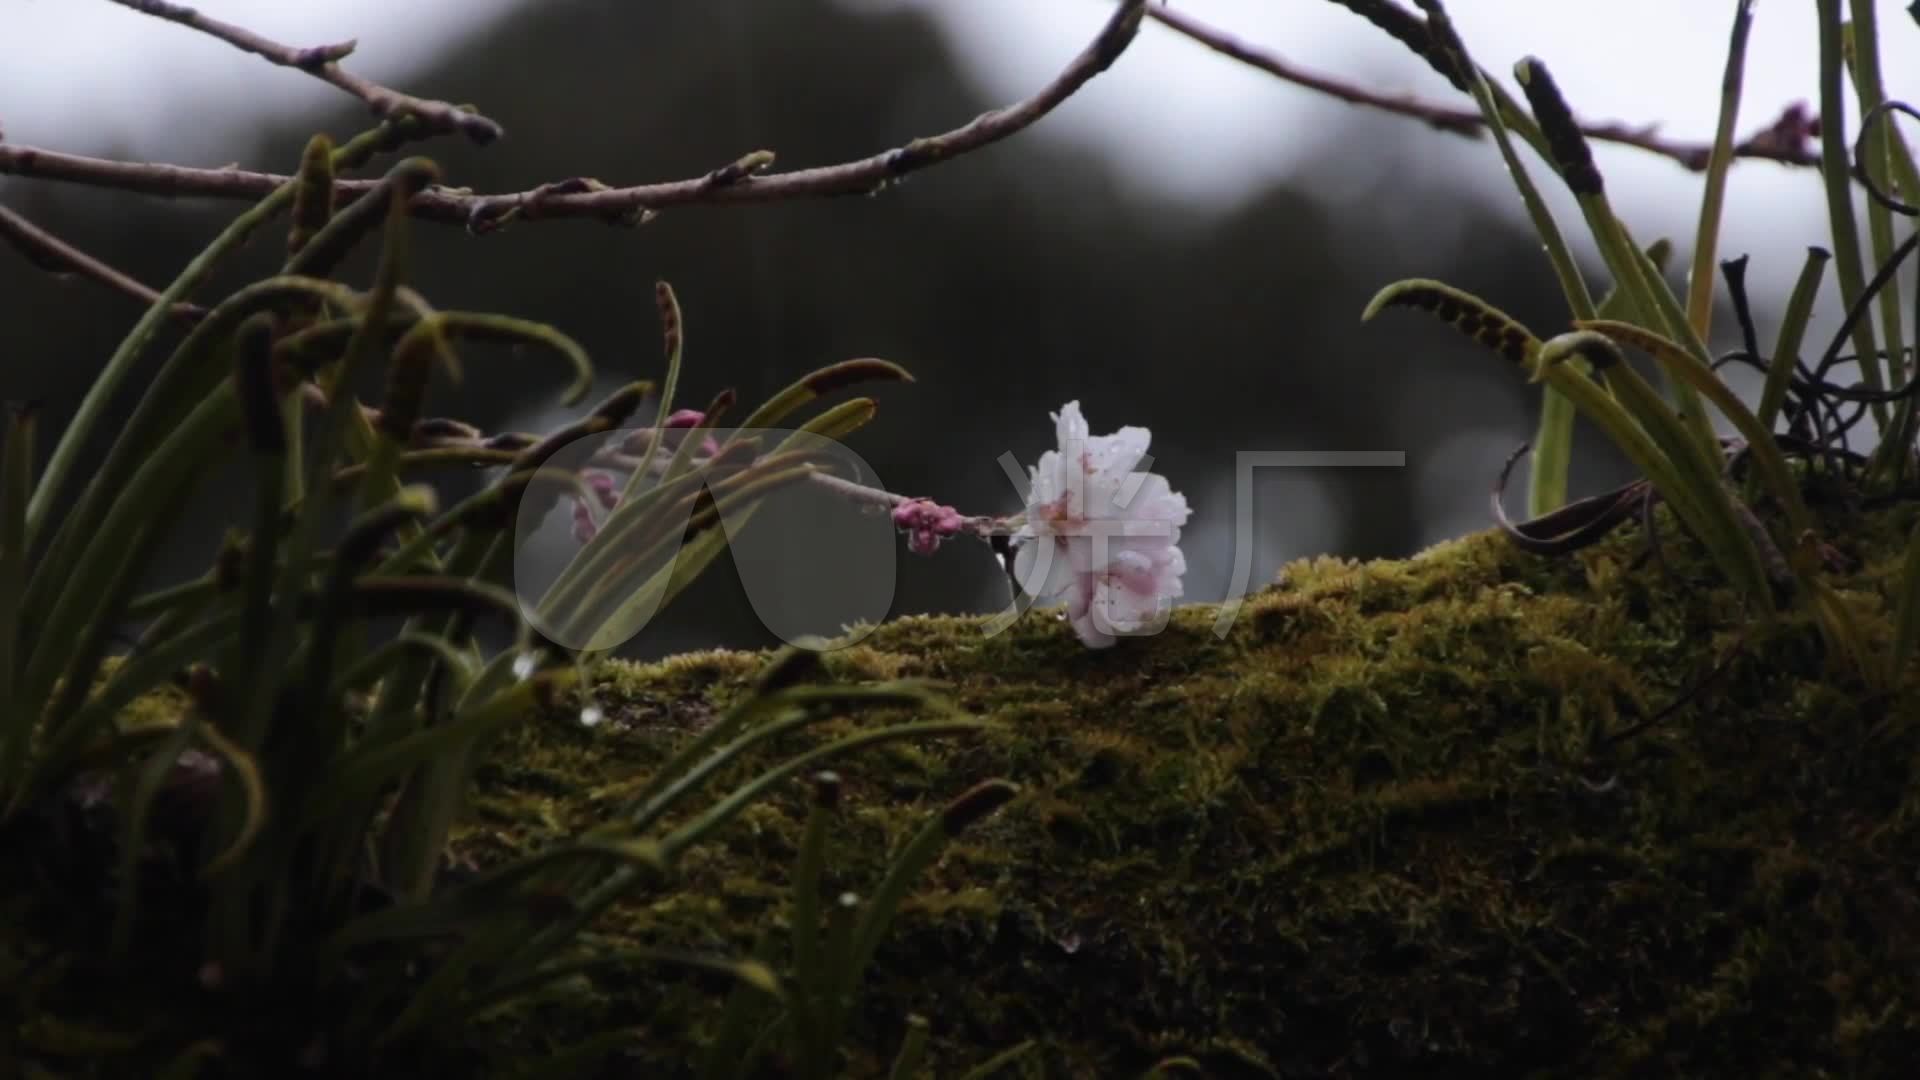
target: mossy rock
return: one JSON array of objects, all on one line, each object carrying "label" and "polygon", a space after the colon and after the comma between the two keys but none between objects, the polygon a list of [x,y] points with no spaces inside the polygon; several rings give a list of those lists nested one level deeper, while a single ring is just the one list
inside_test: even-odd
[{"label": "mossy rock", "polygon": [[[866,985],[847,1075],[881,1075],[911,1012],[932,1021],[931,1075],[949,1077],[1024,1039],[1038,1046],[1001,1076],[1134,1077],[1168,1055],[1191,1055],[1210,1076],[1906,1076],[1920,1055],[1920,722],[1911,667],[1897,694],[1859,684],[1802,616],[1755,623],[1671,526],[1655,560],[1637,528],[1570,558],[1532,557],[1496,533],[1472,535],[1399,562],[1302,561],[1246,603],[1223,638],[1212,606],[1182,607],[1162,634],[1090,652],[1056,619],[1036,611],[996,636],[975,618],[901,618],[824,657],[840,679],[931,678],[993,727],[983,735],[883,746],[837,763],[846,787],[831,845],[827,886],[860,894],[879,882],[885,857],[947,800],[990,775],[1020,783],[1020,797],[961,836],[921,880],[890,930]],[[711,652],[601,669],[594,690],[607,719],[590,729],[561,714],[515,728],[482,772],[475,817],[455,842],[458,855],[483,865],[598,823],[634,783],[750,685],[764,654]],[[674,889],[634,895],[594,928],[593,948],[645,942],[740,953],[780,926],[806,798],[799,784],[753,809],[683,861]],[[630,1031],[605,1075],[679,1077],[717,1022],[724,987],[676,971],[644,969],[577,983],[482,1029],[496,1060],[547,1054],[609,1026]],[[1914,508],[1828,516],[1837,594],[1871,648],[1889,648],[1896,577]],[[789,752],[885,718],[836,718],[777,748]]]}]

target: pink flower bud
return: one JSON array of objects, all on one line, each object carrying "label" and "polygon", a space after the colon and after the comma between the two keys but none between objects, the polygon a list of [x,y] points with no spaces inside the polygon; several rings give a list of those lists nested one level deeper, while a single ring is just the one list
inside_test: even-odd
[{"label": "pink flower bud", "polygon": [[908,533],[908,550],[921,555],[929,555],[937,550],[942,540],[957,534],[965,528],[966,518],[952,507],[935,503],[931,500],[922,498],[906,500],[896,505],[891,512],[891,519],[897,528]]},{"label": "pink flower bud", "polygon": [[581,478],[592,492],[603,508],[611,510],[618,504],[619,494],[613,474],[603,470],[586,470],[581,473]]},{"label": "pink flower bud", "polygon": [[[579,473],[582,482],[603,510],[610,511],[619,505],[620,495],[616,477],[606,470],[588,469]],[[589,542],[598,531],[592,508],[587,501],[576,495],[572,500],[573,534],[577,541],[583,544]]]}]

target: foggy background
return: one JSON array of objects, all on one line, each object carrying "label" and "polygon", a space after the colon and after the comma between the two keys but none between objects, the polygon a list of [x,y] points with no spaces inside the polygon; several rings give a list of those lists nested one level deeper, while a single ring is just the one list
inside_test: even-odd
[{"label": "foggy background", "polygon": [[[1547,336],[1565,327],[1566,309],[1492,144],[1334,102],[1221,56],[1150,21],[1118,63],[1032,129],[869,198],[671,210],[638,231],[581,221],[528,222],[482,238],[425,222],[416,227],[413,283],[435,304],[549,321],[591,350],[606,388],[661,371],[651,283],[671,280],[684,307],[689,339],[679,404],[696,408],[725,386],[740,391],[742,412],[808,369],[860,355],[896,360],[920,381],[873,389],[880,415],[849,442],[890,488],[986,514],[1018,507],[996,459],[1005,451],[1030,465],[1054,440],[1048,413],[1077,398],[1097,435],[1131,423],[1152,429],[1154,466],[1189,498],[1187,600],[1219,600],[1232,567],[1233,457],[1240,450],[1405,450],[1406,469],[1263,470],[1255,479],[1255,583],[1299,555],[1400,556],[1489,523],[1485,496],[1504,456],[1533,430],[1537,395],[1500,362],[1426,317],[1396,312],[1363,326],[1358,314],[1377,289],[1404,276],[1436,277],[1478,293]],[[495,192],[583,174],[617,185],[696,176],[760,147],[778,152],[777,170],[846,161],[941,131],[1036,91],[1082,48],[1112,9],[1101,0],[386,0],[207,0],[201,9],[297,47],[358,38],[348,69],[418,95],[478,104],[508,135],[484,150],[450,137],[409,148],[439,160],[450,183]],[[331,88],[183,28],[93,0],[0,0],[0,131],[9,142],[104,156],[290,171],[314,130],[342,139],[370,125],[362,105]],[[1529,53],[1545,60],[1582,119],[1656,123],[1675,140],[1711,138],[1732,4],[1622,0],[1608,7],[1486,0],[1452,5],[1469,47],[1496,74]],[[52,279],[0,249],[0,396],[45,402],[41,457],[139,308],[92,283]],[[159,288],[245,203],[161,199],[0,177],[0,200],[62,237]],[[1310,0],[1189,0],[1178,8],[1316,71],[1446,105],[1471,104],[1398,45],[1337,5]],[[1720,257],[1749,254],[1763,344],[1808,245],[1829,243],[1816,175],[1745,159],[1732,172]],[[554,427],[564,373],[547,360],[474,347],[460,388],[437,382],[428,410],[493,429]],[[1740,135],[1768,124],[1792,101],[1818,106],[1812,4],[1760,5],[1749,53]],[[1686,265],[1701,178],[1664,158],[1596,143],[1614,203],[1643,243],[1668,235]],[[930,560],[898,552],[895,612],[988,610],[1006,603],[1005,575],[981,545],[955,540]],[[638,643],[642,650],[769,643],[724,560]],[[241,477],[210,474],[167,573],[198,573],[249,496]],[[1883,70],[1891,97],[1915,97],[1920,28],[1891,0],[1879,6]],[[284,231],[268,229],[197,298],[206,301],[277,267]],[[1606,282],[1571,199],[1529,153],[1526,158],[1600,292]],[[1580,431],[1574,493],[1589,493],[1626,475],[1594,431]],[[1837,319],[1837,288],[1829,282],[1808,346],[1823,345]],[[1732,319],[1721,311],[1713,346],[1732,345]],[[1523,506],[1524,467],[1509,491],[1513,511]]]}]

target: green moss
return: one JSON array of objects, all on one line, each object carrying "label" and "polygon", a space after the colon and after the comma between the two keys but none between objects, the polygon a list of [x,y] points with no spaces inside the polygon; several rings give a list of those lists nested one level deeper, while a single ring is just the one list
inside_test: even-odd
[{"label": "green moss", "polygon": [[[1037,612],[993,638],[972,618],[918,617],[887,623],[825,661],[839,679],[939,679],[960,703],[996,724],[989,734],[881,749],[843,761],[844,809],[832,832],[827,888],[870,892],[889,853],[945,800],[987,775],[1019,781],[1022,797],[964,835],[920,881],[883,946],[864,1001],[849,1072],[864,1076],[898,1044],[909,1011],[932,1019],[932,1074],[947,1077],[1024,1038],[1042,1045],[1020,1068],[1029,1076],[1134,1076],[1164,1054],[1191,1053],[1215,1076],[1388,1076],[1472,1070],[1495,1074],[1894,1076],[1920,1053],[1920,784],[1920,712],[1910,688],[1892,695],[1850,683],[1825,658],[1816,627],[1798,615],[1755,626],[1670,525],[1661,562],[1641,564],[1638,532],[1563,560],[1528,557],[1492,533],[1449,542],[1404,562],[1301,561],[1248,603],[1226,639],[1212,634],[1216,607],[1183,607],[1161,635],[1089,652],[1055,619]],[[586,730],[563,715],[537,718],[502,739],[457,850],[486,863],[589,826],[750,684],[763,655],[706,651],[653,664],[607,664],[596,685],[608,721]],[[741,950],[781,923],[805,800],[796,786],[751,811],[684,862],[678,890],[632,897],[595,928],[604,945],[641,941]],[[495,1021],[496,1047],[538,1054],[609,1025],[633,1032],[622,1067],[637,1075],[678,1076],[719,1013],[717,988],[670,971],[608,975]],[[1886,647],[1888,595],[1913,511],[1832,518],[1825,532],[1857,570],[1835,579],[1868,640]],[[788,752],[882,718],[836,719],[783,746]],[[1679,706],[1632,738],[1607,740],[1679,702]]]}]

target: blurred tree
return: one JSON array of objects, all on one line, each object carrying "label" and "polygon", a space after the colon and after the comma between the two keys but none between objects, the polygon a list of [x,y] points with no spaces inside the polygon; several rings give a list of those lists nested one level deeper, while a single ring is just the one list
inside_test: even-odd
[{"label": "blurred tree", "polygon": [[[682,207],[635,231],[578,222],[524,222],[480,239],[449,227],[421,229],[415,281],[440,305],[512,311],[565,328],[589,347],[609,379],[658,370],[651,282],[670,279],[688,308],[689,366],[682,404],[697,405],[726,385],[755,400],[809,366],[853,356],[880,355],[908,366],[921,383],[882,391],[882,416],[854,446],[894,489],[982,511],[1010,509],[1016,498],[995,459],[1006,450],[1027,461],[1052,440],[1047,412],[1078,397],[1098,432],[1136,423],[1154,430],[1155,467],[1196,498],[1195,527],[1229,528],[1231,480],[1236,449],[1405,449],[1412,463],[1458,432],[1490,428],[1516,443],[1531,430],[1531,397],[1483,354],[1410,325],[1358,326],[1358,312],[1381,283],[1413,273],[1444,277],[1496,299],[1519,318],[1557,329],[1565,317],[1535,241],[1494,216],[1407,184],[1400,221],[1480,214],[1441,232],[1472,243],[1434,251],[1434,237],[1398,234],[1365,214],[1332,218],[1310,192],[1282,187],[1220,215],[1124,192],[1107,161],[1048,137],[1045,120],[1034,131],[920,174],[876,196],[730,208]],[[411,91],[481,103],[509,134],[484,150],[449,138],[428,146],[454,184],[508,191],[580,174],[619,184],[698,175],[759,147],[778,151],[781,170],[846,160],[953,126],[993,105],[970,91],[934,26],[917,13],[856,14],[825,0],[768,5],[739,0],[637,4],[574,0],[534,4],[458,46]],[[10,357],[0,393],[46,400],[50,419],[66,414],[136,313],[130,300],[46,277],[10,253],[0,256],[0,355]],[[6,201],[56,233],[151,283],[162,285],[236,205],[200,205],[13,180]],[[1417,470],[1344,469],[1315,474],[1339,520],[1318,530],[1339,554],[1403,555],[1421,540]],[[931,562],[905,560],[895,611],[952,610],[994,601],[995,564],[955,544]],[[768,640],[724,571],[698,586],[647,650]],[[1395,155],[1415,177],[1424,140],[1446,138],[1405,122],[1359,116],[1348,130],[1318,132],[1325,176],[1371,155]],[[545,368],[508,394],[499,378],[475,379],[473,391],[437,386],[435,408],[497,428],[548,406]],[[290,170],[313,128],[345,133],[364,126],[364,111],[344,104],[333,116],[295,118],[259,135],[249,166]],[[236,490],[210,476],[197,531],[181,539],[183,569],[203,564]],[[1285,545],[1299,510],[1263,502],[1255,511],[1263,543]],[[1494,454],[1438,503],[1478,507],[1499,461]],[[278,235],[262,235],[222,280],[260,273],[278,261]],[[1190,596],[1217,598],[1231,551],[1200,554],[1219,573],[1190,578]]]}]

